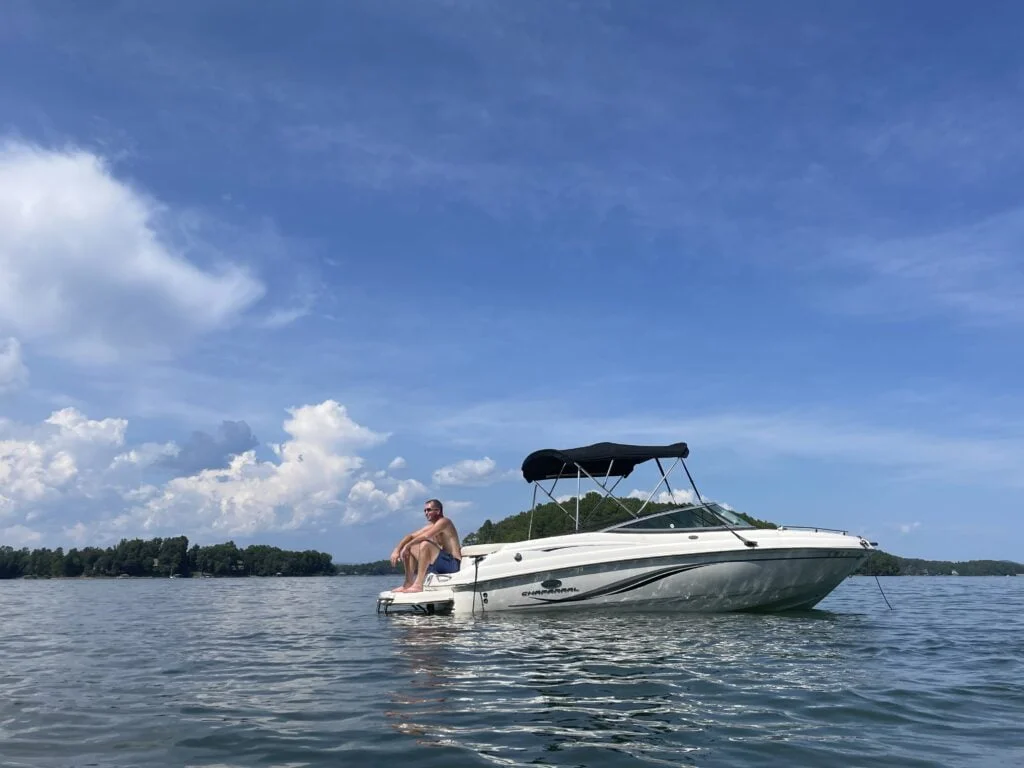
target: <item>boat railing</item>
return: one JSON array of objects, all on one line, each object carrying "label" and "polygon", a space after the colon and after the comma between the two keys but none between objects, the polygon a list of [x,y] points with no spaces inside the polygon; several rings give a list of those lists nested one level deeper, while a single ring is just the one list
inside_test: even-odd
[{"label": "boat railing", "polygon": [[848,535],[848,531],[846,530],[827,528],[819,526],[791,525],[779,525],[777,530],[812,530],[816,532],[827,532]]}]

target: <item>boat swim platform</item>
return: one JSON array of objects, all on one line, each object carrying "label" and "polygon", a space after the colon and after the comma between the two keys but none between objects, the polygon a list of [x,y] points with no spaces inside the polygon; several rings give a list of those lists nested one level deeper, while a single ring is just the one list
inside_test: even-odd
[{"label": "boat swim platform", "polygon": [[454,589],[435,589],[412,593],[394,592],[389,590],[379,593],[377,600],[377,613],[383,613],[387,615],[400,612],[427,615],[444,615],[450,613],[454,605]]}]

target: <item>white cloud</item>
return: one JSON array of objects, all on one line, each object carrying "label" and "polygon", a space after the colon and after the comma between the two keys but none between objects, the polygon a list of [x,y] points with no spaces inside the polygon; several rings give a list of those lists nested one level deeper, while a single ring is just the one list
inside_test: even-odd
[{"label": "white cloud", "polygon": [[506,478],[509,473],[500,473],[494,460],[488,457],[480,459],[467,459],[440,468],[434,471],[433,480],[436,485],[463,486],[479,486],[488,485]]},{"label": "white cloud", "polygon": [[11,337],[6,339],[0,339],[0,394],[24,387],[28,380],[28,370],[22,359],[20,342],[15,338]]},{"label": "white cloud", "polygon": [[165,443],[145,443],[138,447],[116,455],[110,465],[110,470],[116,470],[122,467],[144,467],[149,466],[165,458],[177,456],[180,452],[180,447],[173,442]]},{"label": "white cloud", "polygon": [[407,508],[418,499],[423,499],[428,492],[427,487],[415,479],[390,481],[390,486],[394,489],[388,492],[377,486],[375,482],[368,479],[362,479],[355,483],[349,492],[344,517],[344,522],[353,522],[362,521]]},{"label": "white cloud", "polygon": [[[193,475],[169,480],[157,496],[131,510],[131,517],[144,532],[169,529],[204,530],[243,535],[269,530],[295,528],[332,510],[346,515],[343,493],[350,487],[352,474],[363,467],[363,459],[353,451],[382,442],[386,437],[356,423],[348,415],[344,406],[329,400],[319,404],[290,409],[283,428],[292,438],[282,444],[273,446],[280,462],[259,461],[251,450],[233,457],[226,468],[207,469]],[[359,513],[345,516],[349,520],[360,519]]]},{"label": "white cloud", "polygon": [[898,524],[898,528],[902,534],[908,534],[916,530],[921,527],[921,522],[914,522],[912,523],[906,523]]},{"label": "white cloud", "polygon": [[227,262],[206,270],[189,260],[187,253],[169,240],[161,225],[168,210],[113,175],[99,157],[82,150],[53,151],[11,142],[0,146],[0,275],[0,330],[17,333],[22,339],[37,341],[49,352],[80,362],[107,362],[129,357],[166,355],[175,344],[231,324],[239,315],[263,296],[264,286],[240,268]]},{"label": "white cloud", "polygon": [[123,444],[128,423],[126,419],[116,418],[107,418],[100,420],[90,420],[75,408],[69,407],[55,412],[47,419],[45,423],[58,427],[61,440],[90,443],[114,446],[119,446]]},{"label": "white cloud", "polygon": [[0,530],[0,545],[5,545],[17,548],[38,544],[42,538],[40,533],[21,524],[1,529]]},{"label": "white cloud", "polygon": [[[91,536],[98,540],[123,535],[161,535],[166,533],[246,535],[305,526],[315,520],[353,523],[400,511],[427,494],[427,488],[415,479],[397,480],[384,473],[361,472],[364,462],[358,451],[385,441],[387,437],[355,422],[340,403],[330,401],[289,409],[283,427],[290,439],[273,447],[274,460],[259,460],[254,449],[233,456],[226,466],[210,468],[161,482],[142,482],[143,471],[167,472],[162,459],[177,454],[175,443],[148,442],[125,449],[127,420],[111,418],[94,421],[73,408],[58,410],[36,427],[20,427],[0,420],[0,514],[9,526],[43,518],[50,533],[76,541]],[[69,520],[64,510],[73,508],[76,516]]]},{"label": "white cloud", "polygon": [[0,442],[0,500],[0,515],[9,514],[21,504],[32,504],[56,495],[79,472],[74,459],[66,450],[54,450],[48,446],[32,441],[5,440]]},{"label": "white cloud", "polygon": [[191,476],[175,478],[113,523],[124,527],[133,524],[144,531],[179,529],[249,535],[262,531],[298,528],[317,518],[333,517],[342,523],[353,523],[402,510],[427,489],[417,480],[395,480],[377,472],[377,480],[354,476],[364,463],[357,450],[378,444],[388,438],[352,421],[343,406],[331,400],[290,410],[284,428],[292,439],[273,447],[279,462],[258,461],[253,450],[234,457],[225,469],[207,469]]},{"label": "white cloud", "polygon": [[[336,447],[352,450],[375,446],[387,440],[388,434],[374,432],[368,428],[358,424],[349,417],[346,407],[332,400],[328,400],[316,405],[308,405],[287,410],[293,417],[284,423],[284,430],[295,437],[293,443],[313,445],[324,449]],[[283,455],[284,447],[278,451]]]},{"label": "white cloud", "polygon": [[[66,408],[55,412],[41,424],[24,435],[0,435],[0,477],[0,515],[11,515],[20,510],[27,515],[37,513],[37,505],[45,504],[61,497],[69,490],[84,492],[94,489],[97,482],[97,473],[109,460],[109,454],[122,446],[127,422],[121,419],[90,420],[74,408]],[[0,431],[12,431],[11,423],[0,423]]]},{"label": "white cloud", "polygon": [[407,464],[406,460],[402,456],[397,456],[392,460],[388,466],[388,470],[392,471],[405,468]]}]

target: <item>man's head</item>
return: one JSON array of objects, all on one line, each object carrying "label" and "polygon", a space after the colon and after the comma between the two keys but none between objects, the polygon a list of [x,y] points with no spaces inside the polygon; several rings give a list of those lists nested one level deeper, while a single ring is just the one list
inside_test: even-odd
[{"label": "man's head", "polygon": [[437,499],[428,499],[424,505],[424,514],[431,523],[443,516],[443,505],[441,501]]}]

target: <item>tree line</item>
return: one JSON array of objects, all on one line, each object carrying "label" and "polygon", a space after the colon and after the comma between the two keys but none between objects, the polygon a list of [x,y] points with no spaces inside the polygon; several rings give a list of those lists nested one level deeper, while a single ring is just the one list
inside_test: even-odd
[{"label": "tree line", "polygon": [[404,570],[402,563],[398,562],[396,566],[392,566],[389,560],[385,559],[371,562],[356,564],[345,564],[335,566],[337,575],[343,576],[356,575],[367,576],[401,574],[405,571]]},{"label": "tree line", "polygon": [[861,566],[856,573],[860,575],[875,576],[925,576],[948,575],[971,576],[1014,576],[1024,573],[1024,565],[1011,561],[997,560],[947,561],[928,560],[916,558],[902,558],[883,551],[875,551]]},{"label": "tree line", "polygon": [[0,546],[0,579],[26,578],[95,577],[131,576],[136,577],[206,576],[217,577],[334,575],[336,571],[330,554],[313,550],[291,551],[267,545],[251,545],[240,549],[233,541],[207,546],[191,545],[186,535],[168,538],[138,539],[122,539],[117,545],[106,548],[93,547],[73,548],[65,552],[63,548],[15,549],[9,546]]}]

